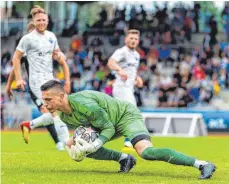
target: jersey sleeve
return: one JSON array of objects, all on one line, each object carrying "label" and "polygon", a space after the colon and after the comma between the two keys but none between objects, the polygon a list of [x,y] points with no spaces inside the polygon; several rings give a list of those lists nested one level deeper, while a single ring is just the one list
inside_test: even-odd
[{"label": "jersey sleeve", "polygon": [[54,50],[59,49],[59,46],[58,41],[55,35],[53,34],[55,39],[54,46]]},{"label": "jersey sleeve", "polygon": [[104,143],[111,139],[115,133],[115,128],[111,121],[110,120],[108,115],[105,111],[105,110],[100,107],[97,103],[92,100],[88,100],[88,101],[83,100],[84,102],[82,103],[78,101],[76,106],[75,107],[79,113],[81,113],[88,121],[92,126],[100,130],[100,134],[98,138]]},{"label": "jersey sleeve", "polygon": [[17,50],[23,53],[27,53],[26,52],[28,48],[28,40],[26,36],[23,36],[19,42],[16,48],[16,50]]},{"label": "jersey sleeve", "polygon": [[117,49],[112,55],[110,58],[115,60],[117,62],[121,62],[124,58],[124,53],[123,49]]}]

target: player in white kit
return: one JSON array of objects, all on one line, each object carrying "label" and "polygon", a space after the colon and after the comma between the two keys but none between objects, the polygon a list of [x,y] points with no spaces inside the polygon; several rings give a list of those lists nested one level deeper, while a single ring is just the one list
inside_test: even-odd
[{"label": "player in white kit", "polygon": [[[125,38],[125,46],[122,47],[116,50],[110,58],[109,57],[108,63],[108,67],[112,70],[116,71],[116,79],[113,85],[113,95],[114,97],[124,101],[128,101],[136,106],[136,100],[134,94],[134,86],[136,85],[140,88],[143,84],[141,77],[137,75],[137,71],[139,64],[140,60],[140,56],[136,49],[139,43],[140,39],[140,33],[138,30],[132,29],[130,31],[129,29]],[[128,147],[132,146],[128,138],[126,138],[125,141],[124,145]]]},{"label": "player in white kit", "polygon": [[58,140],[55,140],[57,149],[64,150],[64,146],[69,137],[69,133],[67,127],[58,117],[57,112],[50,114],[47,109],[43,105],[43,103],[41,95],[40,86],[44,83],[54,78],[53,73],[53,59],[57,61],[62,67],[64,72],[65,78],[65,89],[68,94],[70,91],[70,79],[69,70],[67,64],[64,59],[64,57],[61,53],[58,44],[56,36],[51,32],[46,30],[48,23],[48,17],[45,11],[40,6],[35,6],[31,11],[33,22],[36,28],[31,32],[23,36],[20,41],[17,47],[13,57],[13,63],[17,87],[23,90],[25,89],[25,82],[22,78],[21,73],[21,59],[24,54],[26,54],[27,58],[26,68],[28,73],[29,81],[29,85],[31,96],[33,100],[43,114],[40,117],[29,122],[24,122],[20,123],[24,138],[25,142],[28,143],[29,134],[30,130],[42,126],[49,126],[54,124],[55,128],[58,138]]}]

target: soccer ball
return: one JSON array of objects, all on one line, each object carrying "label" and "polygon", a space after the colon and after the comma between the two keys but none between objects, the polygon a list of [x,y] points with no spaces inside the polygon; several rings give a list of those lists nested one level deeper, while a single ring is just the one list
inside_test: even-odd
[{"label": "soccer ball", "polygon": [[90,127],[79,126],[74,132],[73,136],[73,140],[75,140],[75,138],[80,138],[84,140],[89,143],[93,143],[99,135],[98,132],[94,129]]}]

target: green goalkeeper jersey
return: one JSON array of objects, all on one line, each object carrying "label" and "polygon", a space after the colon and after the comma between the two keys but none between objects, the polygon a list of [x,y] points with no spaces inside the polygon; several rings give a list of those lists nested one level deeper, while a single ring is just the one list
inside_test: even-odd
[{"label": "green goalkeeper jersey", "polygon": [[75,93],[68,96],[69,103],[72,110],[72,114],[66,114],[60,111],[60,118],[67,124],[71,125],[75,128],[81,125],[84,126],[91,126],[98,129],[100,133],[99,137],[104,143],[112,138],[116,132],[118,133],[125,125],[126,121],[122,121],[122,119],[125,120],[125,116],[131,116],[131,113],[129,113],[130,108],[131,109],[140,113],[140,111],[133,105],[127,102],[124,102],[109,96],[103,93],[98,92],[94,91],[86,90],[81,92]]}]

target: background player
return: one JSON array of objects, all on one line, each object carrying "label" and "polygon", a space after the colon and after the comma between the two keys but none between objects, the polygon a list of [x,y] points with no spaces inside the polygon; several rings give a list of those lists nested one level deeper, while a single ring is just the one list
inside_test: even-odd
[{"label": "background player", "polygon": [[[108,67],[112,70],[116,71],[116,79],[113,85],[113,95],[114,97],[131,103],[136,106],[136,100],[134,94],[134,90],[135,82],[138,87],[142,87],[143,83],[141,77],[137,75],[137,70],[139,65],[140,57],[139,53],[136,51],[137,45],[138,47],[140,37],[140,33],[139,31],[135,29],[131,29],[130,31],[129,29],[125,38],[125,46],[116,50],[110,58],[109,57],[108,63]],[[128,147],[132,146],[128,138],[126,138],[125,141],[124,145]]]},{"label": "background player", "polygon": [[[7,96],[11,101],[13,97],[13,91],[12,93],[11,86],[12,84],[15,79],[15,74],[13,69],[12,69],[9,75],[6,86],[5,91]],[[28,33],[34,30],[35,28],[34,23],[31,21],[27,26],[27,31]],[[25,53],[21,60],[21,61],[23,64],[25,60],[27,60]]]},{"label": "background player", "polygon": [[[32,18],[35,28],[33,31],[23,36],[20,41],[17,47],[13,57],[13,63],[17,87],[23,90],[25,89],[25,82],[22,78],[21,73],[21,59],[25,53],[27,57],[26,69],[27,69],[29,80],[29,89],[33,100],[43,114],[42,116],[29,122],[24,122],[20,123],[23,133],[24,138],[26,143],[28,143],[29,133],[31,129],[42,126],[47,126],[57,145],[57,149],[63,150],[65,143],[69,136],[68,130],[66,125],[60,120],[56,113],[50,114],[44,106],[42,101],[41,96],[40,86],[45,82],[53,78],[53,59],[59,63],[63,69],[65,77],[65,87],[66,92],[70,92],[70,83],[69,70],[63,56],[60,51],[57,40],[56,36],[51,32],[46,30],[48,23],[48,17],[45,11],[40,6],[35,6],[31,11]],[[55,131],[56,129],[57,136],[55,136]],[[53,126],[53,121],[55,123]]]}]

